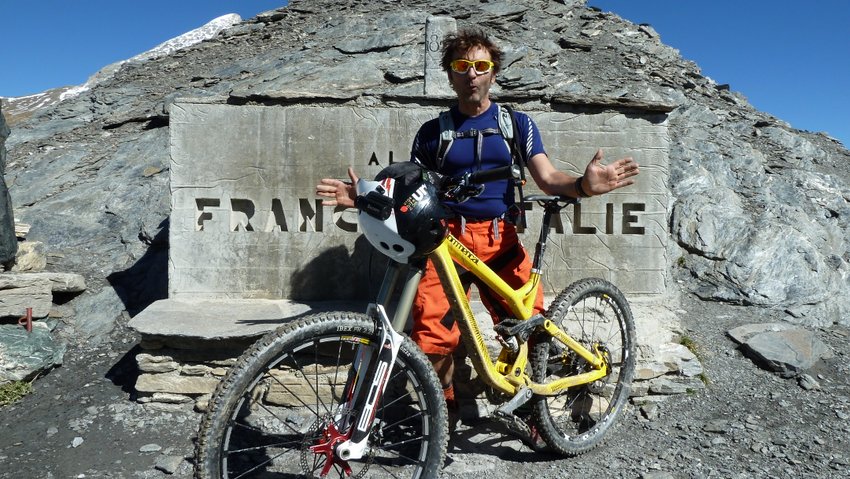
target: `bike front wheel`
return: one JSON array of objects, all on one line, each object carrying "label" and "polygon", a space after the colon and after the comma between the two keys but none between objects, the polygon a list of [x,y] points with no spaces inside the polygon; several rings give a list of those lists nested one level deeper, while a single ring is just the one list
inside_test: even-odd
[{"label": "bike front wheel", "polygon": [[284,477],[425,478],[437,477],[445,453],[447,438],[447,415],[441,387],[429,361],[414,343],[405,336],[370,430],[367,450],[361,459],[342,460],[334,447],[344,441],[359,411],[358,406],[349,402],[352,385],[359,381],[369,384],[371,380],[357,373],[355,364],[362,364],[363,349],[381,345],[375,322],[362,314],[334,312],[314,315],[268,334],[243,354],[219,385],[202,420],[196,451],[196,477],[200,479],[230,479]]},{"label": "bike front wheel", "polygon": [[[535,398],[533,412],[540,435],[552,449],[566,456],[574,456],[588,451],[597,446],[620,415],[628,399],[635,366],[635,327],[630,307],[623,294],[610,282],[596,278],[586,278],[573,283],[557,296],[547,310],[546,317],[590,351],[601,350],[608,368],[608,374],[597,381],[571,388],[557,396]],[[540,340],[533,346],[532,361],[532,374],[535,382],[542,383],[590,371],[591,367],[585,360],[555,340]]]}]

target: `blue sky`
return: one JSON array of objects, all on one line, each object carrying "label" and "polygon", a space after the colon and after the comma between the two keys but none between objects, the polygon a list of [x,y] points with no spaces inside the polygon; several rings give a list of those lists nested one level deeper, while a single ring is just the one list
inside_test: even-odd
[{"label": "blue sky", "polygon": [[819,132],[824,131],[850,148],[850,0],[820,0],[812,2],[787,0],[588,0],[588,4],[616,14],[634,23],[649,23],[660,35],[663,43],[678,49],[683,57],[696,63],[704,75],[744,95],[756,109],[769,113],[799,129]]},{"label": "blue sky", "polygon": [[147,51],[163,42],[199,27],[222,15],[236,13],[246,20],[262,12],[284,6],[288,0],[83,0],[71,2],[67,0],[3,0],[0,4],[0,32],[4,46],[0,54],[0,96],[10,97],[27,95],[62,86],[81,85],[93,74],[103,67]]},{"label": "blue sky", "polygon": [[[758,109],[770,113],[797,128],[813,131],[824,131],[850,145],[850,0],[819,0],[815,3],[790,0],[588,0],[588,4],[615,13],[635,23],[649,23],[661,36],[662,42],[680,50],[683,57],[696,62],[704,74],[742,94]],[[82,84],[95,72],[108,64],[129,58],[226,13],[236,13],[245,18],[285,5],[286,0],[147,0],[141,3],[122,0],[86,0],[75,2],[64,0],[8,0],[0,6],[4,47],[0,55],[0,96],[22,96],[61,86]]]}]

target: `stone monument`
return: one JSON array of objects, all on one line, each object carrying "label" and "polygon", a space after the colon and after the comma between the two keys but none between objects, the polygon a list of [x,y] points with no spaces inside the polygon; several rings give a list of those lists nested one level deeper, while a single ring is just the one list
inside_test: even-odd
[{"label": "stone monument", "polygon": [[[235,105],[208,99],[179,98],[170,108],[172,210],[169,233],[169,299],[155,302],[131,320],[130,325],[143,335],[137,391],[155,401],[158,395],[185,394],[196,398],[212,391],[224,349],[238,354],[249,341],[293,318],[318,309],[362,309],[375,296],[387,262],[359,233],[355,209],[323,207],[314,190],[319,179],[344,176],[348,166],[367,179],[391,163],[408,160],[412,140],[420,125],[449,107],[454,100],[439,58],[438,39],[456,28],[454,18],[430,17],[425,25],[424,78],[422,93],[403,98],[336,99],[294,91],[290,99],[277,91],[280,102],[260,105]],[[580,175],[599,147],[610,160],[632,155],[639,161],[643,172],[633,186],[598,198],[586,199],[573,210],[565,210],[554,223],[545,265],[544,288],[548,298],[581,277],[596,276],[615,282],[630,298],[663,298],[668,292],[667,216],[668,134],[666,121],[670,106],[559,97],[507,97],[495,86],[494,99],[528,113],[539,127],[548,153],[558,169]],[[521,233],[527,246],[535,243],[543,211],[527,203],[528,229]],[[662,344],[671,339],[661,326],[642,328],[645,343]],[[215,357],[199,376],[197,367],[180,366],[180,360],[197,363],[203,350]],[[641,314],[646,321],[662,324],[664,314]],[[536,192],[530,182],[525,194]],[[655,356],[653,346],[643,352]],[[162,362],[173,365],[163,372]]]}]

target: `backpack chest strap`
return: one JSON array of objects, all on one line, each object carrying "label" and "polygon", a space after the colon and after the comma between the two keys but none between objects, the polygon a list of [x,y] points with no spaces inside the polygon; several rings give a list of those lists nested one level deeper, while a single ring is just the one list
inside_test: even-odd
[{"label": "backpack chest strap", "polygon": [[483,145],[483,139],[485,135],[500,134],[500,130],[491,128],[482,130],[472,129],[462,132],[455,132],[455,138],[474,138],[475,143],[474,150],[474,160],[477,167],[480,171]]},{"label": "backpack chest strap", "polygon": [[[512,144],[514,142],[515,128],[512,111],[508,108],[504,108],[500,105],[497,105],[498,128],[489,128],[482,130],[478,130],[474,129],[461,132],[456,131],[451,111],[444,111],[439,114],[438,118],[440,129],[440,140],[436,157],[436,166],[438,170],[441,170],[447,153],[456,138],[476,138],[481,131],[482,135],[501,134],[509,150],[513,153]],[[475,140],[479,142],[476,147],[477,158],[480,159],[480,140]]]},{"label": "backpack chest strap", "polygon": [[471,129],[466,131],[460,132],[454,132],[454,138],[474,138],[480,135],[485,136],[495,134],[499,134],[500,130],[494,128],[482,129],[484,130]]}]

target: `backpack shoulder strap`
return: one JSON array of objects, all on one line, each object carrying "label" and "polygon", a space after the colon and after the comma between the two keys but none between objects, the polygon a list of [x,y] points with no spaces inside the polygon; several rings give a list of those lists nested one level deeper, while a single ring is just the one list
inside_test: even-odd
[{"label": "backpack shoulder strap", "polygon": [[442,111],[439,115],[440,137],[440,143],[436,157],[438,170],[441,169],[444,163],[445,156],[452,144],[455,137],[455,128],[452,116],[451,111]]},{"label": "backpack shoulder strap", "polygon": [[518,223],[523,229],[527,227],[523,206],[524,200],[523,187],[526,182],[525,170],[527,165],[527,152],[525,148],[520,146],[519,142],[520,138],[519,130],[517,126],[516,117],[512,108],[506,104],[503,108],[500,104],[499,124],[509,148],[513,161],[520,166],[520,179],[514,182],[519,196],[519,200]]},{"label": "backpack shoulder strap", "polygon": [[524,148],[520,147],[519,142],[519,127],[517,127],[516,116],[513,109],[507,105],[499,105],[499,129],[501,130],[507,144],[515,161],[519,160],[518,164],[524,168],[527,160],[526,156],[528,155]]},{"label": "backpack shoulder strap", "polygon": [[498,120],[500,132],[505,140],[510,143],[514,138],[515,134],[513,113],[512,109],[508,106],[497,105],[498,111]]}]

